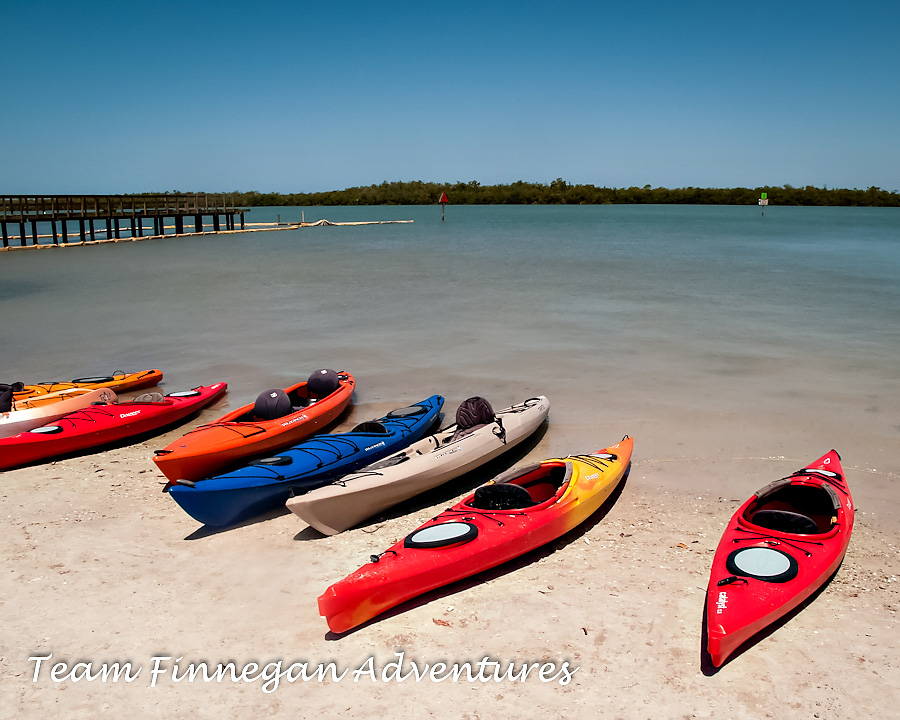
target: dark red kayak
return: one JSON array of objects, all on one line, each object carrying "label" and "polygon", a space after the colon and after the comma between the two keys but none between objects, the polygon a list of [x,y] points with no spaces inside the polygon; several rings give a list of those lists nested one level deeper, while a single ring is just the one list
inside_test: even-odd
[{"label": "dark red kayak", "polygon": [[714,556],[707,593],[706,620],[708,639],[707,648],[713,664],[719,667],[752,637],[796,608],[826,583],[839,567],[848,545],[854,522],[854,508],[837,451],[832,451],[788,477],[774,482],[757,492],[740,507],[728,524]]},{"label": "dark red kayak", "polygon": [[42,426],[0,440],[0,470],[45,460],[57,456],[109,444],[154,431],[180,421],[221,397],[227,391],[227,383],[220,382],[209,386],[200,386],[188,391],[174,392],[164,396],[159,392],[146,393],[133,401],[95,405],[73,412]]}]

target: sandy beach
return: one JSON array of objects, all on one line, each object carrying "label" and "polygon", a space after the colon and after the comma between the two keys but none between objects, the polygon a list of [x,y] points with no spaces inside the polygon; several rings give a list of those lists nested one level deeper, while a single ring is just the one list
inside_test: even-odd
[{"label": "sandy beach", "polygon": [[[898,3],[659,4],[595,3],[201,3],[180,4],[5,2],[2,9],[5,105],[0,116],[0,385],[67,382],[159,368],[164,395],[227,382],[227,395],[183,423],[150,437],[0,473],[0,720],[656,720],[900,720],[900,172]],[[485,467],[409,500],[345,532],[326,537],[284,507],[224,529],[205,527],[174,501],[152,457],[184,434],[322,369],[353,374],[354,403],[328,431],[340,433],[437,394],[445,398],[441,428],[453,425],[461,402],[481,396],[497,411],[542,395],[549,400],[549,419],[534,435]],[[499,474],[549,459],[590,455],[621,442],[634,439],[628,474],[601,507],[569,531],[594,504],[572,491],[554,507],[546,483],[530,483],[536,510],[502,521],[485,508],[482,527],[427,530],[421,545],[457,540],[462,569],[487,537],[558,514],[526,538],[553,539],[510,562],[410,600],[344,634],[331,632],[316,602],[327,589],[376,558],[385,573],[405,551],[383,552]],[[786,596],[821,558],[831,576],[807,601],[714,667],[705,649],[710,570],[728,522],[749,497],[835,450],[846,480],[838,508],[813,489],[779,486],[751,511],[757,522],[821,532],[781,539],[745,527],[726,538],[728,576],[712,581],[712,618],[748,617],[764,592]],[[587,459],[579,491],[595,493],[616,457]],[[296,452],[328,467],[335,439]],[[463,460],[471,444],[437,446],[434,456]],[[361,448],[372,459],[391,438],[382,434]],[[491,433],[510,443],[514,423]],[[514,500],[518,487],[485,492]],[[289,463],[264,464],[276,479]],[[45,427],[42,442],[66,437]]]},{"label": "sandy beach", "polygon": [[[678,452],[678,433],[663,434],[652,420],[637,428],[632,470],[621,490],[587,524],[541,550],[474,579],[425,596],[338,638],[317,613],[316,598],[323,590],[487,478],[473,475],[414,500],[355,530],[327,538],[284,510],[224,532],[204,530],[160,491],[163,477],[148,458],[185,429],[223,413],[221,403],[180,428],[142,443],[4,473],[0,502],[4,571],[0,582],[4,630],[0,644],[0,717],[90,718],[107,711],[141,717],[234,717],[249,709],[270,716],[316,717],[363,716],[487,718],[501,711],[525,718],[849,718],[864,714],[888,718],[900,700],[898,611],[900,590],[896,526],[878,512],[877,474],[844,459],[849,484],[857,493],[857,524],[845,561],[833,581],[801,611],[717,671],[704,662],[701,650],[705,590],[712,555],[728,517],[753,490],[802,466],[808,457],[739,457],[727,435],[688,456]],[[565,446],[578,453],[614,443],[629,427],[605,418],[589,426],[554,421],[554,410],[544,434],[505,459],[516,464],[557,454]],[[216,683],[184,673],[203,664],[233,663],[237,675]],[[344,428],[391,408],[382,402],[357,405],[339,426]],[[130,663],[131,681],[84,677],[114,663]],[[458,681],[427,674],[435,662],[462,668]],[[728,475],[727,496],[702,489],[702,480]],[[549,666],[542,678],[537,668],[522,680],[503,673],[535,663]],[[449,396],[445,413],[462,399]]]},{"label": "sandy beach", "polygon": [[[147,718],[237,716],[244,710],[296,717],[490,718],[501,712],[523,718],[825,718],[888,717],[900,705],[898,603],[900,509],[897,401],[897,260],[895,216],[858,209],[778,209],[761,218],[743,208],[457,208],[444,225],[428,208],[358,208],[327,213],[334,220],[415,218],[414,224],[239,234],[5,255],[0,270],[4,316],[29,318],[0,349],[5,381],[76,377],[121,369],[162,368],[164,392],[226,380],[229,395],[183,426],[137,444],[0,473],[0,604],[0,717],[91,718],[105,710]],[[331,634],[315,603],[320,593],[490,477],[487,471],[453,482],[347,533],[325,538],[285,510],[221,532],[204,530],[166,495],[151,455],[192,427],[254,400],[261,390],[301,381],[318,366],[350,371],[356,379],[355,406],[336,429],[345,429],[436,393],[445,396],[445,425],[465,398],[481,394],[497,409],[543,394],[551,401],[548,426],[492,469],[596,450],[635,437],[632,471],[618,495],[584,526],[530,556],[412,602],[340,638]],[[858,514],[844,565],[811,603],[716,672],[703,662],[703,610],[712,556],[728,519],[750,494],[835,448],[839,452]],[[201,671],[230,663],[238,681],[205,682]],[[130,679],[112,680],[113,663],[129,664]],[[103,294],[83,277],[103,278]],[[439,663],[463,674],[444,678]]]}]

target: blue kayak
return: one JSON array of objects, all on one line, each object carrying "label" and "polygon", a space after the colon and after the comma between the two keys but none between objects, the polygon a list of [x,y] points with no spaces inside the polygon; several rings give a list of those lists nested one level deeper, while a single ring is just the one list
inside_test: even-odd
[{"label": "blue kayak", "polygon": [[441,395],[434,395],[414,405],[394,410],[376,420],[362,423],[350,432],[315,436],[277,455],[257,460],[238,470],[195,482],[182,480],[168,487],[169,494],[187,513],[200,522],[212,526],[230,525],[283,505],[289,497],[327,484],[335,479],[388,456],[423,437],[438,422],[444,399]]}]

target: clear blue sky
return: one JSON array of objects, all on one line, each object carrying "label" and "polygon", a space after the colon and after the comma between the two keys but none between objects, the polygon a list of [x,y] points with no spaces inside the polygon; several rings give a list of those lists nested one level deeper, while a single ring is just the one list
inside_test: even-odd
[{"label": "clear blue sky", "polygon": [[556,178],[602,186],[735,186],[784,185],[900,189],[900,4],[893,1],[744,3],[722,2],[380,2],[91,2],[12,0],[0,4],[0,73],[3,89],[0,116],[0,193],[111,193],[173,190],[306,192],[392,181],[549,182]]}]

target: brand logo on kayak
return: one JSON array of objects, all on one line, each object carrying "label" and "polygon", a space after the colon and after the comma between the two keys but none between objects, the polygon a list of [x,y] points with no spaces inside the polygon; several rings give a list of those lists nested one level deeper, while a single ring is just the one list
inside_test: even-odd
[{"label": "brand logo on kayak", "polygon": [[305,414],[293,419],[281,424],[282,427],[285,427],[300,421],[307,420],[308,416]]},{"label": "brand logo on kayak", "polygon": [[718,598],[716,605],[717,609],[717,614],[722,614],[725,609],[726,609],[728,600],[726,592],[723,591],[719,593]]},{"label": "brand logo on kayak", "polygon": [[365,448],[365,451],[369,451],[379,447],[384,447],[385,443],[382,441],[376,444]]},{"label": "brand logo on kayak", "polygon": [[140,414],[141,410],[137,410],[132,412],[123,414],[119,416],[121,418],[119,419],[131,417]]},{"label": "brand logo on kayak", "polygon": [[591,480],[599,478],[600,474],[600,472],[585,476],[584,480]]},{"label": "brand logo on kayak", "polygon": [[457,446],[441,453],[435,456],[436,459],[461,451],[461,446]]}]

